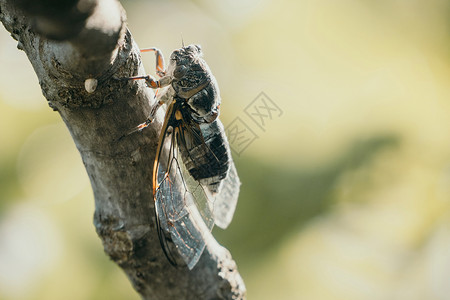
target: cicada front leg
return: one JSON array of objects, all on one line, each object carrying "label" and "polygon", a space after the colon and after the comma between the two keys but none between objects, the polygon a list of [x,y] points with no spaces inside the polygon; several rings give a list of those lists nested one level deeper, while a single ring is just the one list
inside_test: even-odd
[{"label": "cicada front leg", "polygon": [[154,48],[141,49],[140,52],[155,52],[156,60],[156,74],[161,77],[164,77],[166,73],[164,58],[162,52],[157,48],[152,47]]},{"label": "cicada front leg", "polygon": [[156,74],[162,79],[158,80],[155,80],[151,75],[143,76],[130,77],[126,79],[134,80],[141,79],[145,79],[148,86],[152,88],[159,88],[164,86],[170,83],[166,77],[165,61],[162,52],[157,48],[149,48],[145,49],[141,49],[140,52],[155,52],[156,60]]},{"label": "cicada front leg", "polygon": [[156,102],[153,106],[149,115],[145,122],[140,124],[125,135],[128,135],[136,131],[140,131],[149,126],[152,122],[159,108],[171,98],[168,94],[172,94],[173,93],[168,93],[168,89],[162,91],[164,92],[158,94],[159,89],[169,86],[172,82],[172,76],[166,75],[165,65],[164,58],[162,53],[159,49],[155,48],[150,48],[146,49],[142,49],[141,52],[155,52],[156,58],[156,74],[161,77],[158,81],[153,76],[149,75],[140,76],[136,76],[125,78],[127,80],[145,80],[147,86],[153,89],[157,89],[155,96],[157,95],[158,97]]},{"label": "cicada front leg", "polygon": [[156,80],[153,76],[149,75],[144,75],[146,76],[139,76],[129,77],[125,79],[132,80],[145,80],[147,86],[151,88],[156,89],[162,88],[170,84],[171,84],[172,80],[171,76],[165,76],[158,80]]}]

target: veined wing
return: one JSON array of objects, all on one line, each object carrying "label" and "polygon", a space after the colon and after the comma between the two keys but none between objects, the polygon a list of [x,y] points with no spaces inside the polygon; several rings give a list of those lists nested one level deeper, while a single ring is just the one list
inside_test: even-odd
[{"label": "veined wing", "polygon": [[222,185],[221,190],[213,199],[214,205],[213,210],[214,216],[214,220],[216,225],[223,229],[227,228],[231,221],[233,217],[237,202],[239,194],[240,188],[240,182],[233,160],[230,163],[230,168],[227,175],[224,180]]},{"label": "veined wing", "polygon": [[[211,123],[198,124],[190,118],[189,111],[183,109],[182,104],[173,101],[167,111],[165,120],[161,134],[154,169],[154,178],[153,182],[157,217],[159,227],[158,232],[163,249],[169,260],[174,263],[167,246],[164,232],[170,233],[173,242],[190,269],[196,264],[205,247],[205,240],[212,237],[210,232],[214,224],[226,229],[232,219],[238,198],[240,182],[232,158],[227,139],[222,124],[218,119]],[[172,132],[168,133],[168,128],[172,128]]]},{"label": "veined wing", "polygon": [[[205,190],[209,190],[208,201],[213,213],[215,225],[225,229],[229,225],[232,220],[239,194],[240,181],[233,160],[228,142],[222,122],[217,118],[213,123],[204,123],[197,125],[202,138],[195,147],[188,148],[189,156],[185,161],[192,161],[197,173],[203,173],[207,176],[199,176],[198,180]],[[189,126],[193,132],[191,135],[195,136],[197,130],[193,130],[194,126]],[[207,163],[203,162],[202,159],[207,158]]]},{"label": "veined wing", "polygon": [[[180,254],[190,269],[194,267],[203,252],[206,239],[210,238],[210,232],[214,224],[212,209],[208,201],[211,197],[198,181],[192,178],[181,159],[179,141],[188,134],[185,129],[182,122],[175,117],[177,103],[174,101],[168,108],[159,143],[154,169],[153,181],[155,202],[158,226],[158,232],[163,249],[170,262],[175,263],[166,245],[165,232],[169,233]],[[168,133],[169,127],[173,128],[172,132]]]},{"label": "veined wing", "polygon": [[[189,119],[189,115],[184,114],[183,118],[183,122],[179,143],[184,164],[193,178],[201,184],[207,196],[207,202],[213,214],[214,223],[222,228],[226,228],[232,220],[238,198],[240,183],[222,123],[217,119],[211,123],[198,123]],[[206,205],[203,202],[199,205]]]},{"label": "veined wing", "polygon": [[[204,145],[205,151],[211,152],[210,160],[215,161],[208,166],[216,167],[218,173],[212,177],[199,180],[204,187],[209,190],[212,196],[210,200],[213,209],[214,221],[216,225],[224,229],[229,225],[233,217],[239,195],[240,187],[240,181],[232,158],[230,149],[223,125],[218,118],[213,122],[199,125],[204,141]],[[221,167],[226,165],[226,170]]]}]

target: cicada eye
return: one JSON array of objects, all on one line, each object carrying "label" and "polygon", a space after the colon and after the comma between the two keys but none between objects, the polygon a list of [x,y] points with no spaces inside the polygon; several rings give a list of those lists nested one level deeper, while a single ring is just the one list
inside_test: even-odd
[{"label": "cicada eye", "polygon": [[180,65],[176,67],[173,73],[174,77],[178,79],[182,78],[186,73],[187,69],[188,68],[184,65]]},{"label": "cicada eye", "polygon": [[195,45],[190,45],[185,48],[190,52],[194,52],[193,51],[197,50]]},{"label": "cicada eye", "polygon": [[171,60],[177,60],[178,56],[180,51],[178,50],[174,50],[176,51],[173,51],[170,57]]}]

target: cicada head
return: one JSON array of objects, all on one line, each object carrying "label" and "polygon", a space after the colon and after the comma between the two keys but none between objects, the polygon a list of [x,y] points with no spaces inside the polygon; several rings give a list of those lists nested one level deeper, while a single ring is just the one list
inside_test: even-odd
[{"label": "cicada head", "polygon": [[211,76],[209,68],[202,57],[202,51],[200,45],[189,45],[173,51],[170,57],[170,62],[168,68],[168,73],[172,75],[173,79],[172,84],[179,97],[187,99],[205,87],[206,87]]},{"label": "cicada head", "polygon": [[202,53],[200,45],[190,45],[173,51],[170,57],[170,62],[168,67],[168,71],[174,78],[179,80],[183,78],[192,66],[196,65],[201,57],[202,57]]}]

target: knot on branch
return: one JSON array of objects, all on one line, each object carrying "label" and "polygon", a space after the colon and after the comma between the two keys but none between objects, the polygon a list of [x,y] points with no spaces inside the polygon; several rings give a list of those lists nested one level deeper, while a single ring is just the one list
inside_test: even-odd
[{"label": "knot on branch", "polygon": [[129,232],[125,231],[124,225],[120,221],[119,219],[113,216],[102,216],[98,214],[95,214],[94,221],[95,226],[98,234],[101,238],[104,246],[104,250],[109,256],[112,260],[119,264],[123,264],[130,260],[133,254],[134,250],[134,245],[132,237]]},{"label": "knot on branch", "polygon": [[[96,212],[94,216],[94,223],[97,233],[102,240],[104,250],[113,261],[122,266],[132,265],[141,257],[146,257],[149,252],[148,236],[151,227],[150,224],[145,224],[126,226],[122,220],[113,215],[106,215]],[[154,260],[146,258],[149,262]]]}]

